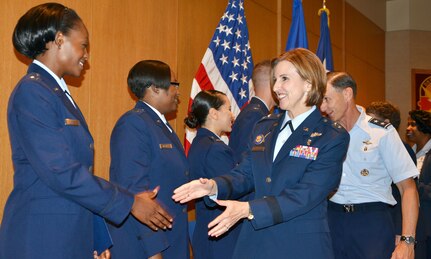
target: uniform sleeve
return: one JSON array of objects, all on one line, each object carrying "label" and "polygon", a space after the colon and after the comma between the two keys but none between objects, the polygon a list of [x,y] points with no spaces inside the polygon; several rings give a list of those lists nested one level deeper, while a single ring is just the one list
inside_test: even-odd
[{"label": "uniform sleeve", "polygon": [[226,200],[230,200],[237,199],[253,191],[254,191],[254,181],[252,171],[251,155],[248,150],[240,164],[233,169],[227,174],[215,177],[214,180],[216,181],[218,190],[218,199]]},{"label": "uniform sleeve", "polygon": [[384,164],[392,178],[394,183],[400,182],[408,178],[414,177],[419,175],[417,168],[408,153],[398,134],[394,128],[388,130],[386,135],[381,138],[379,145],[379,153],[381,156]]},{"label": "uniform sleeve", "polygon": [[338,186],[341,177],[343,161],[347,152],[350,137],[346,131],[342,134],[339,134],[329,142],[326,146],[322,147],[318,154],[317,159],[307,166],[301,179],[295,184],[286,188],[277,196],[268,196],[261,199],[250,201],[250,206],[255,218],[251,221],[255,229],[260,229],[287,221],[306,213],[327,199],[328,194]]},{"label": "uniform sleeve", "polygon": [[[51,189],[59,195],[75,202],[95,213],[100,215],[114,222],[121,222],[129,213],[133,203],[133,195],[126,191],[92,174],[72,152],[73,148],[70,140],[71,136],[67,136],[64,130],[64,121],[59,112],[65,107],[60,107],[61,103],[52,98],[57,98],[48,90],[35,83],[27,83],[20,86],[15,93],[10,105],[12,110],[9,123],[16,126],[17,134],[17,140],[33,169],[41,180]],[[77,135],[74,142],[79,146],[79,136]]]},{"label": "uniform sleeve", "polygon": [[431,153],[427,153],[423,164],[419,181],[418,186],[418,191],[420,200],[425,201],[431,202],[431,181],[430,183],[431,177]]},{"label": "uniform sleeve", "polygon": [[135,194],[139,192],[145,191],[150,189],[150,180],[149,178],[152,154],[149,135],[143,120],[129,113],[129,114],[119,120],[112,132],[110,145],[111,155],[110,178],[113,182],[117,183],[124,188]]},{"label": "uniform sleeve", "polygon": [[[111,156],[110,179],[122,187],[135,194],[141,192],[149,190],[153,188],[150,177],[151,169],[151,164],[154,157],[151,142],[151,135],[145,121],[139,117],[137,113],[130,112],[118,121],[112,132],[110,145],[111,151]],[[149,255],[153,255],[158,253],[167,248],[168,242],[167,232],[162,231],[154,231],[144,224],[131,217],[129,217],[124,224],[127,224],[126,230],[134,229],[132,233],[126,232],[130,235],[134,235],[145,238],[139,239],[145,253]]]}]

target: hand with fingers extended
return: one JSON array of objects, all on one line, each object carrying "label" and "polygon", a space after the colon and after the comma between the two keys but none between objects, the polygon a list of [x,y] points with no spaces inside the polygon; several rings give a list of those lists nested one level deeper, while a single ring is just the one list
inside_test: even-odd
[{"label": "hand with fingers extended", "polygon": [[110,250],[108,249],[104,251],[99,255],[98,255],[97,251],[94,251],[93,254],[93,258],[96,259],[110,259],[111,257]]},{"label": "hand with fingers extended", "polygon": [[217,185],[215,181],[211,179],[203,178],[199,178],[198,180],[194,180],[181,186],[174,190],[174,194],[172,197],[176,202],[185,203],[192,200],[208,195],[212,195],[216,194],[217,190]]},{"label": "hand with fingers extended", "polygon": [[221,206],[226,207],[225,211],[212,221],[209,223],[208,228],[210,229],[208,233],[209,236],[217,237],[229,231],[230,228],[238,222],[241,218],[247,218],[250,212],[250,207],[249,202],[245,202],[229,200],[216,200],[216,203]]},{"label": "hand with fingers extended", "polygon": [[171,215],[165,211],[155,199],[159,189],[158,185],[154,190],[142,192],[135,195],[135,199],[132,208],[131,212],[133,216],[143,223],[155,231],[159,229],[163,229],[172,228],[172,222],[173,220]]}]

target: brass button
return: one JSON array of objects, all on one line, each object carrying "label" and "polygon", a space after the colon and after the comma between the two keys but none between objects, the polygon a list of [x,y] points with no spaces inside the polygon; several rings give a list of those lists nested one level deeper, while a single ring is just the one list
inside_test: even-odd
[{"label": "brass button", "polygon": [[187,213],[187,208],[183,208],[182,211],[183,213]]},{"label": "brass button", "polygon": [[266,180],[267,183],[271,183],[271,181],[272,181],[270,177],[267,177]]},{"label": "brass button", "polygon": [[94,149],[94,143],[91,143],[89,146],[90,149]]},{"label": "brass button", "polygon": [[367,169],[363,169],[362,171],[361,169],[361,175],[364,176],[368,176],[369,175],[369,171]]},{"label": "brass button", "polygon": [[185,175],[188,176],[189,176],[189,171],[185,171]]},{"label": "brass button", "polygon": [[88,171],[92,173],[94,173],[93,170],[93,166],[89,166]]}]

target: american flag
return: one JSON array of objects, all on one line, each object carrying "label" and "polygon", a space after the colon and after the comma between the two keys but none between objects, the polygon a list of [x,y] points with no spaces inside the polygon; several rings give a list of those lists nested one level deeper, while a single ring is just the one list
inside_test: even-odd
[{"label": "american flag", "polygon": [[327,71],[333,71],[334,69],[333,63],[332,48],[330,35],[329,24],[329,9],[327,9],[325,3],[323,7],[323,8],[318,11],[319,16],[320,15],[321,19],[320,32],[321,32],[317,50],[316,54],[319,57]]},{"label": "american flag", "polygon": [[[254,94],[251,79],[253,64],[249,40],[248,31],[244,10],[244,0],[229,0],[227,8],[222,16],[211,41],[206,51],[193,81],[188,108],[189,112],[194,98],[200,91],[214,89],[225,93],[230,100],[235,118],[239,113],[241,108],[247,104],[249,100]],[[193,130],[186,127],[186,133],[184,145],[187,154],[194,137],[197,133]]]},{"label": "american flag", "polygon": [[308,49],[308,43],[306,27],[304,17],[302,4],[302,0],[294,0],[293,5],[292,17],[292,21],[285,50],[288,51],[295,48],[304,48]]}]

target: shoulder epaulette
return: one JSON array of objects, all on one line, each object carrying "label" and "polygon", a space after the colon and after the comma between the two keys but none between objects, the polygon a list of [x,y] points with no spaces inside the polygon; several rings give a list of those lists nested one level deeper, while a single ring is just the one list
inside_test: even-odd
[{"label": "shoulder epaulette", "polygon": [[380,120],[375,118],[371,118],[368,122],[370,123],[386,129],[390,126],[391,126],[391,123]]},{"label": "shoulder epaulette", "polygon": [[258,124],[266,121],[277,120],[277,122],[280,118],[282,114],[269,114],[269,115],[263,117],[256,123]]},{"label": "shoulder epaulette", "polygon": [[261,105],[260,104],[256,104],[253,108],[253,110],[260,110],[261,109]]},{"label": "shoulder epaulette", "polygon": [[132,112],[141,113],[145,111],[144,109],[140,108],[134,108],[130,111]]},{"label": "shoulder epaulette", "polygon": [[209,139],[214,142],[223,142],[224,143],[220,138],[213,136],[209,136]]},{"label": "shoulder epaulette", "polygon": [[339,122],[335,122],[331,120],[326,117],[324,117],[323,120],[323,122],[329,125],[330,124],[333,128],[338,129],[344,129],[344,128]]},{"label": "shoulder epaulette", "polygon": [[332,125],[334,128],[340,129],[344,128],[341,124],[337,122],[333,122]]},{"label": "shoulder epaulette", "polygon": [[36,73],[30,73],[29,75],[28,73],[28,78],[32,80],[39,80],[40,78],[40,74]]}]

